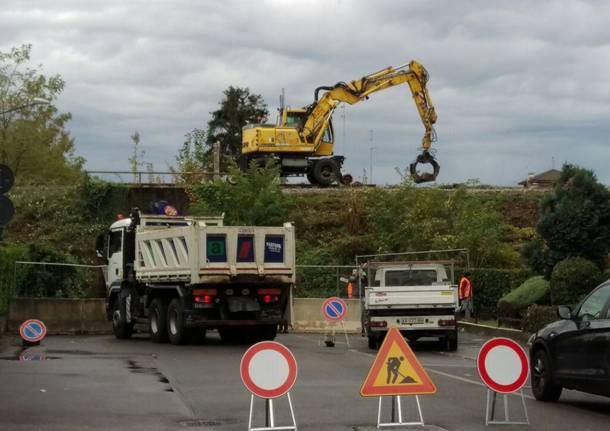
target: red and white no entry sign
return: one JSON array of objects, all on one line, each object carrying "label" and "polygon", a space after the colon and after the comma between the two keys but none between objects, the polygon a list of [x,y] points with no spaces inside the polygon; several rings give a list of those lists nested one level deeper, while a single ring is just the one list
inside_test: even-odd
[{"label": "red and white no entry sign", "polygon": [[297,363],[291,351],[281,344],[276,342],[264,341],[251,346],[245,353],[242,358],[240,368],[241,379],[248,390],[253,394],[261,398],[269,399],[279,397],[287,393],[293,386],[297,377]]},{"label": "red and white no entry sign", "polygon": [[526,382],[529,374],[529,368],[527,356],[522,347],[514,341],[507,338],[494,338],[485,343],[480,350],[477,359],[477,366],[479,374],[484,383],[493,391],[504,394],[516,392],[522,388]]}]

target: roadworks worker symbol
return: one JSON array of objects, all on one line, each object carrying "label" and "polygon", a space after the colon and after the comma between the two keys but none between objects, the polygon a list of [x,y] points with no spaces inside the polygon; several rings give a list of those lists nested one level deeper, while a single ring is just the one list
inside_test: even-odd
[{"label": "roadworks worker symbol", "polygon": [[382,344],[366,379],[361,388],[360,392],[362,397],[380,396],[411,395],[434,394],[437,389],[417,359],[397,328],[390,328]]}]

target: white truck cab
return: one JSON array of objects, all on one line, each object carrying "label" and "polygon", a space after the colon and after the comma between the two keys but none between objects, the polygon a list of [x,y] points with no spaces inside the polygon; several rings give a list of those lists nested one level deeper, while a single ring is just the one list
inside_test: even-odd
[{"label": "white truck cab", "polygon": [[363,324],[369,341],[369,347],[374,349],[378,347],[389,327],[397,327],[411,342],[421,337],[438,337],[447,350],[457,350],[457,335],[456,312],[459,306],[457,287],[448,276],[445,265],[441,263],[419,263],[415,262],[394,264],[388,263],[372,264],[372,281],[364,290]]}]

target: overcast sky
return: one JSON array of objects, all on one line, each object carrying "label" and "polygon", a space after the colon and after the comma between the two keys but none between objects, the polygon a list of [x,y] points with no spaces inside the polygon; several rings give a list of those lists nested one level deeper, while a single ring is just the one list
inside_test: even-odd
[{"label": "overcast sky", "polygon": [[[430,73],[429,90],[438,113],[436,153],[441,166],[440,182],[452,183],[474,178],[489,184],[514,185],[530,172],[540,172],[568,161],[594,170],[602,182],[610,183],[610,2],[569,0],[563,1],[339,1],[236,1],[160,0],[50,1],[1,0],[0,15],[0,51],[26,43],[33,43],[33,64],[43,63],[45,74],[61,74],[68,84],[58,103],[61,110],[74,114],[69,126],[79,155],[86,157],[88,170],[127,169],[131,133],[139,130],[148,161],[159,171],[172,164],[185,134],[195,127],[203,128],[228,85],[246,86],[263,96],[275,121],[281,87],[285,88],[288,105],[298,107],[311,103],[315,87],[351,80],[390,65],[400,65],[416,58]],[[335,117],[337,140],[336,153],[347,156],[346,169],[358,179],[368,167],[373,129],[373,181],[380,184],[400,181],[394,167],[404,169],[417,153],[424,132],[406,85],[373,95],[368,101],[345,108],[345,140],[340,112]]]}]

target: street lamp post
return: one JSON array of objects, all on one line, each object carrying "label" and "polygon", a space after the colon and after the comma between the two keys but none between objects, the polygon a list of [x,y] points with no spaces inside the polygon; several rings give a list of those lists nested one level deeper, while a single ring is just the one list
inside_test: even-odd
[{"label": "street lamp post", "polygon": [[49,100],[37,97],[32,99],[27,103],[19,106],[13,107],[3,111],[0,111],[0,115],[2,115],[23,109],[38,105],[46,105],[51,103]]}]

